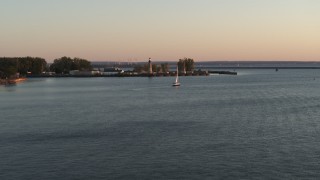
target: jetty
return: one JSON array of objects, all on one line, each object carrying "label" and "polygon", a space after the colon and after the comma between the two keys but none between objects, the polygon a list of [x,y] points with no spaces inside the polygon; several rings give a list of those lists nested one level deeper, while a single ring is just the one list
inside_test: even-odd
[{"label": "jetty", "polygon": [[237,75],[237,72],[233,71],[208,71],[209,74],[215,74],[230,75]]},{"label": "jetty", "polygon": [[[176,72],[171,71],[166,73],[155,73],[157,72],[151,73],[138,73],[134,71],[124,71],[122,72],[110,74],[98,73],[98,72],[90,74],[90,73],[69,74],[56,74],[52,73],[35,75],[27,75],[27,78],[62,78],[73,77],[77,78],[77,77],[81,78],[86,77],[90,78],[91,77],[167,77],[176,76]],[[206,76],[210,75],[208,71],[196,71],[192,72],[187,72],[185,73],[179,72],[179,76]]]}]

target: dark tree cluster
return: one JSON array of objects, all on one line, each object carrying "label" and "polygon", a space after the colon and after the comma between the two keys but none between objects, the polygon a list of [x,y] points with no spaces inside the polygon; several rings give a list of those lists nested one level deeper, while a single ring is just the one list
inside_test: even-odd
[{"label": "dark tree cluster", "polygon": [[58,74],[67,74],[71,71],[74,70],[78,70],[82,71],[86,70],[90,70],[92,69],[91,62],[90,62],[87,60],[79,58],[73,58],[73,59],[69,57],[62,57],[58,59],[55,59],[53,64],[51,64],[50,69],[52,71]]},{"label": "dark tree cluster", "polygon": [[184,59],[179,59],[178,63],[178,67],[180,72],[183,71],[190,72],[194,71],[194,60],[190,58],[182,58]]},{"label": "dark tree cluster", "polygon": [[0,58],[0,74],[1,78],[7,78],[18,73],[20,73],[20,75],[27,75],[28,73],[35,74],[40,74],[44,71],[45,71],[47,66],[47,62],[43,58],[35,57],[12,57],[14,58],[2,57],[4,58]]}]

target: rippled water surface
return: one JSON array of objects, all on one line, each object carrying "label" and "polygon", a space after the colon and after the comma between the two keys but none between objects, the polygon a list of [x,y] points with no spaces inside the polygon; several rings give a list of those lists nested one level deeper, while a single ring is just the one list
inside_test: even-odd
[{"label": "rippled water surface", "polygon": [[15,86],[0,86],[0,179],[205,179],[229,179],[320,179],[320,70],[281,70],[277,73],[273,70],[239,70],[239,76],[181,77],[182,87],[170,87],[175,77],[141,78],[79,78],[31,79]]}]

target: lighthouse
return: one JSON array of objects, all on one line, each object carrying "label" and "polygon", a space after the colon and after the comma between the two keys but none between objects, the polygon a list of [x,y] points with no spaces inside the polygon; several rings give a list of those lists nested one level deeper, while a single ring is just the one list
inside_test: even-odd
[{"label": "lighthouse", "polygon": [[148,65],[149,65],[149,69],[148,73],[151,74],[153,73],[152,69],[152,65],[151,58],[149,58]]}]

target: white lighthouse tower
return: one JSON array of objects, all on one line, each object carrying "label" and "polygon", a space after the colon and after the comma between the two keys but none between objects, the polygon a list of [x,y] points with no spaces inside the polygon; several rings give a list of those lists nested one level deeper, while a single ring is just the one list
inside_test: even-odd
[{"label": "white lighthouse tower", "polygon": [[147,73],[152,74],[153,73],[152,68],[152,64],[151,59],[150,57],[148,62],[149,68],[149,72]]}]

